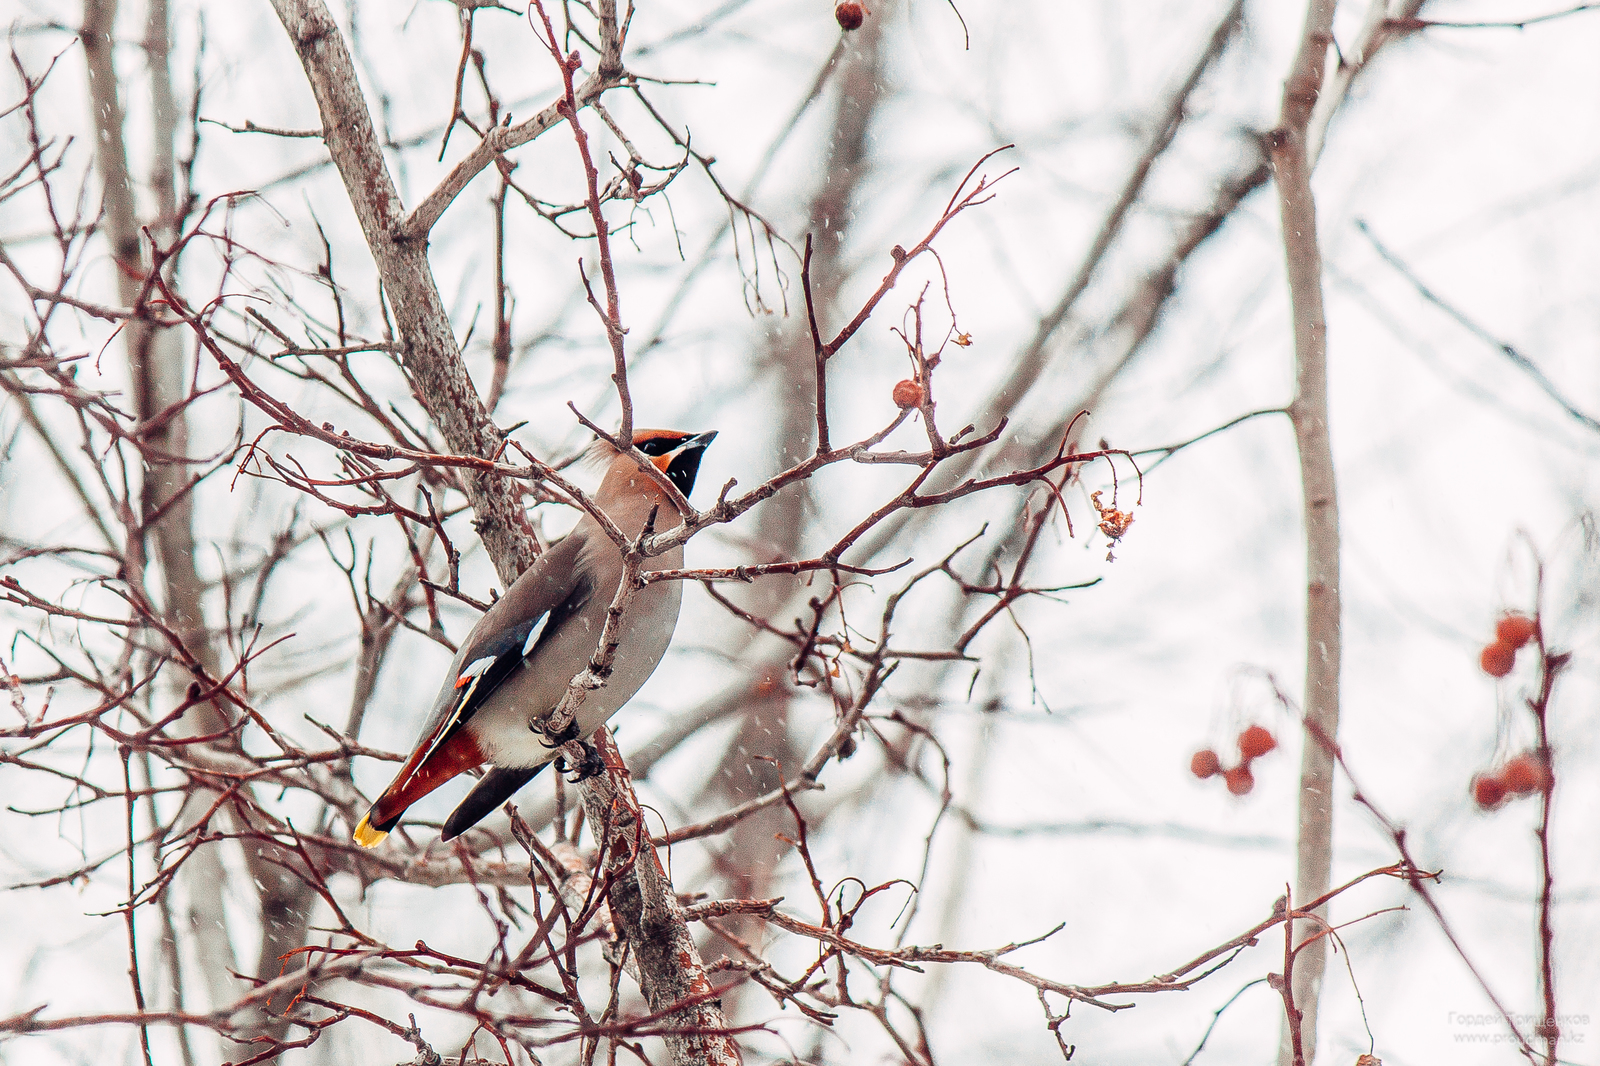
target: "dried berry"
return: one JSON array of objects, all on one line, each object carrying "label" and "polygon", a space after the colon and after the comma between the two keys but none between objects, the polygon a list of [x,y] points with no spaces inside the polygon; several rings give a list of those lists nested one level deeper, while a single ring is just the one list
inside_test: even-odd
[{"label": "dried berry", "polygon": [[835,6],[835,17],[841,28],[846,31],[853,31],[861,27],[867,13],[864,5],[854,0],[843,0]]},{"label": "dried berry", "polygon": [[1239,734],[1238,746],[1243,758],[1248,761],[1265,755],[1276,748],[1277,742],[1270,732],[1265,727],[1258,725],[1251,725]]},{"label": "dried berry", "polygon": [[1498,621],[1496,628],[1497,642],[1517,649],[1527,644],[1537,631],[1537,624],[1534,619],[1519,613],[1508,613]]},{"label": "dried berry", "polygon": [[902,409],[920,408],[926,396],[923,386],[914,380],[906,379],[897,383],[894,387],[892,395],[894,403]]},{"label": "dried berry", "polygon": [[1510,759],[1500,772],[1501,779],[1507,791],[1514,794],[1529,794],[1542,791],[1547,787],[1549,780],[1548,769],[1543,761],[1534,752],[1525,752]]},{"label": "dried berry", "polygon": [[1253,776],[1247,764],[1242,764],[1225,771],[1224,775],[1228,791],[1236,796],[1242,796],[1247,794],[1253,789],[1254,781]]},{"label": "dried berry", "polygon": [[1480,774],[1473,779],[1471,789],[1474,800],[1481,808],[1488,809],[1498,805],[1506,794],[1506,784],[1495,774]]},{"label": "dried berry", "polygon": [[1191,760],[1191,771],[1197,778],[1206,779],[1221,772],[1220,760],[1217,754],[1211,749],[1205,749],[1195,753]]},{"label": "dried berry", "polygon": [[1505,677],[1513,668],[1516,649],[1511,645],[1497,641],[1486,646],[1482,651],[1480,657],[1480,666],[1485,673],[1497,678]]}]

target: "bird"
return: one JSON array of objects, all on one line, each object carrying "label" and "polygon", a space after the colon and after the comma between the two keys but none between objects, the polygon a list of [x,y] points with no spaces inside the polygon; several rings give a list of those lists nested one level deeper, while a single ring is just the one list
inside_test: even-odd
[{"label": "bird", "polygon": [[[571,739],[584,741],[586,758],[578,777],[591,775],[602,767],[586,738],[631,698],[656,669],[668,646],[679,614],[683,585],[672,580],[648,583],[634,595],[623,618],[615,665],[607,685],[587,695],[566,733],[548,738],[542,725],[561,700],[572,678],[584,670],[595,652],[623,570],[621,551],[587,512],[570,533],[547,549],[481,617],[458,650],[418,742],[393,780],[354,829],[353,839],[365,848],[377,847],[415,802],[458,775],[486,764],[490,767],[446,821],[440,839],[450,841],[496,809],[558,756],[557,748]],[[682,514],[636,459],[598,438],[589,453],[606,467],[593,501],[627,537],[636,538],[651,521],[659,532],[681,524]],[[632,442],[687,498],[693,487],[704,451],[718,433],[640,429]],[[682,545],[645,560],[645,571],[682,568]]]}]

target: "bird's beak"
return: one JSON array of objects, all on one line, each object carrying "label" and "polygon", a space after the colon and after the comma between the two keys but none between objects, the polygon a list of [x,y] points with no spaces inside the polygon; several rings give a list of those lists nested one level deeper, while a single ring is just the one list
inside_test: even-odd
[{"label": "bird's beak", "polygon": [[[668,472],[676,462],[687,454],[700,451],[707,447],[718,435],[717,431],[709,431],[682,439],[678,445],[670,451],[650,459],[653,465],[664,474]],[[696,455],[694,462],[697,467],[700,458]]]},{"label": "bird's beak", "polygon": [[696,449],[702,449],[708,446],[718,435],[718,431],[707,431],[686,439],[675,451],[679,452]]},{"label": "bird's beak", "polygon": [[664,472],[668,470],[673,462],[686,453],[706,448],[718,435],[718,431],[709,431],[685,438],[676,448],[654,460],[656,466]]}]

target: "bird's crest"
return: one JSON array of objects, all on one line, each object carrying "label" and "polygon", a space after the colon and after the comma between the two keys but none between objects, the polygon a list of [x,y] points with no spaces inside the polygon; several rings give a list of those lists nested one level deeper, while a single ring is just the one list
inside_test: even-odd
[{"label": "bird's crest", "polygon": [[[649,446],[653,442],[663,442],[658,447],[663,452],[668,451],[678,443],[689,438],[690,434],[679,431],[662,429],[638,429],[633,436],[633,445],[656,458]],[[606,466],[619,452],[607,441],[598,437],[583,451],[580,462],[592,469],[604,470]],[[658,460],[656,466],[662,467]]]}]

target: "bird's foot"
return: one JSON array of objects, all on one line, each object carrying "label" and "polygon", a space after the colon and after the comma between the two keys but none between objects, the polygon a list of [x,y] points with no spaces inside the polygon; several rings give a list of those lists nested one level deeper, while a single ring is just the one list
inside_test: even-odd
[{"label": "bird's foot", "polygon": [[540,742],[548,749],[555,749],[579,738],[579,727],[575,717],[564,730],[554,734],[537,724],[533,727],[544,734],[545,739]]},{"label": "bird's foot", "polygon": [[[574,775],[567,779],[569,783],[577,784],[597,776],[607,769],[605,761],[593,744],[586,740],[579,742],[583,752],[583,757],[579,764],[572,768]],[[563,758],[557,757],[556,761],[557,769],[565,773],[568,769]]]},{"label": "bird's foot", "polygon": [[[536,724],[533,728],[545,734],[541,742],[547,749],[557,749],[575,741],[581,746],[583,755],[578,764],[570,768],[575,773],[568,781],[575,784],[594,777],[605,771],[607,767],[598,750],[587,740],[580,739],[579,726],[575,718],[566,728],[557,733],[552,733]],[[553,761],[558,771],[564,773],[570,770],[564,757],[558,755]]]}]

